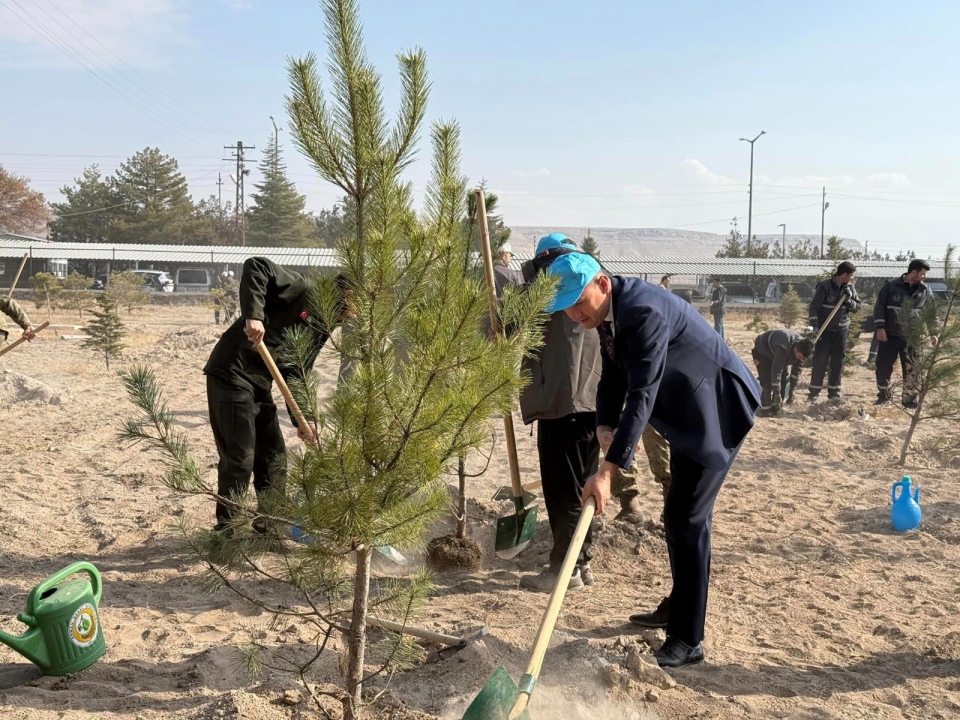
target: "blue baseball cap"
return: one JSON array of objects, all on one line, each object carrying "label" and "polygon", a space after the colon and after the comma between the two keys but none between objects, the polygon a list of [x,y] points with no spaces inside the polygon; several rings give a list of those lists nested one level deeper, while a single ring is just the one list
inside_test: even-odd
[{"label": "blue baseball cap", "polygon": [[585,288],[596,276],[601,270],[599,263],[591,256],[585,253],[575,252],[558,257],[547,269],[547,273],[558,278],[557,294],[553,302],[548,306],[547,311],[552,313],[565,310],[575,304],[579,299]]},{"label": "blue baseball cap", "polygon": [[556,232],[542,237],[538,242],[535,252],[536,255],[548,250],[562,247],[576,249],[575,243],[562,233]]}]

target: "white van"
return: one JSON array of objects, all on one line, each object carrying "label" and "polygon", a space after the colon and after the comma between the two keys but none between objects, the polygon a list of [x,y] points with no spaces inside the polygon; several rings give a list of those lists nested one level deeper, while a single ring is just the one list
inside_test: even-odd
[{"label": "white van", "polygon": [[176,271],[175,282],[175,292],[209,292],[211,285],[211,275],[210,271],[204,268],[181,268]]}]

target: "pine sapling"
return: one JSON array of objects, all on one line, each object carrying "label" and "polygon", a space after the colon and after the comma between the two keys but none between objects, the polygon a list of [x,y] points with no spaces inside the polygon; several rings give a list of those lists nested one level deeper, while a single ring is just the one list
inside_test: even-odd
[{"label": "pine sapling", "polygon": [[799,295],[791,284],[788,288],[787,292],[782,296],[778,314],[778,319],[785,327],[790,328],[799,321],[804,312]]},{"label": "pine sapling", "polygon": [[955,264],[956,246],[948,245],[944,257],[944,280],[948,289],[946,302],[927,302],[920,308],[913,308],[908,300],[897,312],[899,323],[904,330],[910,362],[907,377],[902,378],[904,398],[912,396],[916,397],[916,407],[912,410],[911,421],[903,442],[899,459],[899,465],[905,465],[917,427],[922,421],[935,418],[953,420],[960,418],[960,306],[960,272]]},{"label": "pine sapling", "polygon": [[122,354],[124,346],[122,341],[127,333],[120,319],[115,302],[110,295],[103,293],[97,299],[98,309],[91,310],[93,318],[86,327],[88,338],[82,342],[82,347],[89,348],[104,355],[106,367],[109,371],[111,357],[116,357]]}]

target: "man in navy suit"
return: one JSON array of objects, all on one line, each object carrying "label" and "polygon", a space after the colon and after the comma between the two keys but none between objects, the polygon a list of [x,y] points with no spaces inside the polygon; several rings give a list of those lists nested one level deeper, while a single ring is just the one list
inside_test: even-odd
[{"label": "man in navy suit", "polygon": [[593,258],[580,252],[557,257],[547,271],[559,280],[558,294],[548,311],[565,310],[571,319],[600,332],[602,348],[602,372],[597,395],[597,436],[607,453],[599,471],[587,480],[581,499],[593,496],[601,513],[610,497],[611,480],[618,468],[630,468],[645,425],[650,424],[670,442],[672,484],[665,501],[664,523],[673,580],[673,590],[654,612],[633,615],[630,622],[647,627],[666,627],[667,639],[655,655],[660,666],[676,667],[702,661],[711,550],[711,528],[714,503],[722,483],[754,421],[760,397],[760,388],[752,373],[694,308],[672,293],[640,280],[607,275]]}]

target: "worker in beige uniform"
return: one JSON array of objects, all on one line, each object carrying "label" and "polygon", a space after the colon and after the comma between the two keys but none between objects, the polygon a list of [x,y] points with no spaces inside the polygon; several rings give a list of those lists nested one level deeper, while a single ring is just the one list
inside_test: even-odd
[{"label": "worker in beige uniform", "polygon": [[[662,495],[665,501],[669,491],[672,477],[670,467],[670,450],[668,441],[648,423],[642,432],[641,440],[654,481],[661,486]],[[618,498],[621,504],[621,510],[615,519],[633,523],[640,523],[644,520],[639,505],[639,491],[637,483],[637,470],[635,466],[629,470],[618,469],[612,484],[612,495]],[[670,276],[665,274],[658,285],[669,293]]]},{"label": "worker in beige uniform", "polygon": [[[35,338],[36,335],[31,322],[23,308],[12,298],[0,296],[0,311],[10,317],[22,330],[22,338],[29,341]],[[6,340],[8,333],[0,327],[0,340]]]}]

